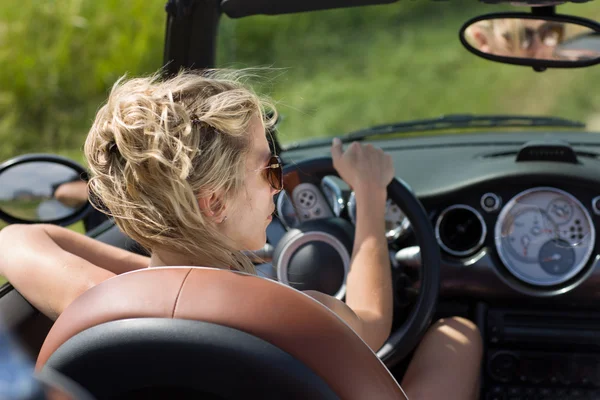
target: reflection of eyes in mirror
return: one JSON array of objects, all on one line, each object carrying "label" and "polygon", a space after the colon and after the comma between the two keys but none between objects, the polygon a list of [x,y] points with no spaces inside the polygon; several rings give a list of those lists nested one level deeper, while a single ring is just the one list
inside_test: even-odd
[{"label": "reflection of eyes in mirror", "polygon": [[76,171],[67,166],[50,162],[36,161],[16,165],[5,170],[0,175],[0,209],[7,214],[24,220],[42,222],[66,218],[87,204],[87,190],[85,181],[82,181]]},{"label": "reflection of eyes in mirror", "polygon": [[475,22],[465,30],[465,38],[470,45],[481,52],[498,56],[543,60],[566,61],[575,61],[580,59],[600,57],[600,49],[597,45],[593,47],[574,49],[564,49],[565,44],[585,38],[589,38],[596,35],[595,31],[587,27],[571,23],[567,23],[537,19],[501,18],[497,18]]}]

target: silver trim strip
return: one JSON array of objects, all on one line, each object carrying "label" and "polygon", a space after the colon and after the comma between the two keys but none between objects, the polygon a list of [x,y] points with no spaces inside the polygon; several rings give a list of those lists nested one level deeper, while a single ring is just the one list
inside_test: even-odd
[{"label": "silver trim strip", "polygon": [[334,297],[342,300],[346,293],[346,280],[349,272],[350,262],[350,256],[345,246],[338,239],[331,235],[323,232],[315,231],[299,233],[287,243],[283,248],[279,256],[276,268],[277,270],[277,277],[280,282],[286,285],[290,286],[288,278],[288,269],[290,260],[292,256],[301,246],[310,242],[320,241],[328,244],[337,250],[342,259],[344,270],[344,276],[343,283]]},{"label": "silver trim strip", "polygon": [[[471,254],[478,250],[484,243],[487,232],[487,227],[481,214],[473,207],[463,204],[457,204],[448,207],[442,211],[437,219],[435,227],[435,233],[436,239],[441,248],[448,253],[455,256],[466,256]],[[449,212],[456,209],[464,209],[472,212],[477,218],[481,224],[482,232],[481,236],[475,246],[463,251],[458,251],[451,249],[444,244],[440,236],[440,226],[443,219],[447,214]]]}]

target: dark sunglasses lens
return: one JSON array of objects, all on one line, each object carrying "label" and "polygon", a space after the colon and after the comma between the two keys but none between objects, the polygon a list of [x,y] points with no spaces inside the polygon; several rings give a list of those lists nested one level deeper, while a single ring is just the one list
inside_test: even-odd
[{"label": "dark sunglasses lens", "polygon": [[278,164],[279,166],[275,168],[267,168],[267,177],[270,184],[275,190],[283,190],[283,172],[281,162],[278,157],[272,157],[270,161],[270,165]]},{"label": "dark sunglasses lens", "polygon": [[548,23],[540,27],[539,30],[540,38],[542,42],[546,42],[546,40],[556,41],[561,42],[564,34],[564,24]]},{"label": "dark sunglasses lens", "polygon": [[535,35],[536,33],[533,29],[529,28],[525,28],[523,32],[523,36],[521,39],[521,47],[525,49],[529,49],[534,40]]}]

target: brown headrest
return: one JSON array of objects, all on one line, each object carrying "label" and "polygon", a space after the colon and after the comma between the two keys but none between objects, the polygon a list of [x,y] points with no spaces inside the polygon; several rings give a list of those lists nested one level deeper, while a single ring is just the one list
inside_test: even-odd
[{"label": "brown headrest", "polygon": [[405,399],[402,391],[390,373],[365,343],[336,315],[307,295],[276,282],[250,275],[229,271],[206,268],[178,267],[162,267],[136,271],[113,277],[82,294],[59,317],[45,340],[38,358],[36,368],[40,369],[56,349],[73,336],[86,329],[106,322],[130,318],[159,317],[198,320],[222,325],[246,332],[273,344],[302,362],[314,371],[343,399]]}]

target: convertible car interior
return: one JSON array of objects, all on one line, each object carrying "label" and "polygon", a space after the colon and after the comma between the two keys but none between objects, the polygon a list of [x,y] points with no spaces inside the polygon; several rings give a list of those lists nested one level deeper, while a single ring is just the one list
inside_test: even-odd
[{"label": "convertible car interior", "polygon": [[[343,322],[315,300],[291,288],[317,290],[344,300],[356,219],[356,199],[351,188],[337,176],[330,157],[331,137],[282,144],[275,131],[271,145],[284,162],[284,189],[276,198],[277,213],[267,229],[268,244],[254,255],[259,276],[207,268],[173,267],[146,269],[121,275],[95,286],[76,299],[55,322],[42,315],[8,283],[0,287],[0,316],[34,361],[39,372],[55,371],[72,380],[98,399],[200,398],[205,399],[407,399],[399,384],[415,348],[433,320],[457,315],[472,320],[483,334],[484,356],[481,368],[481,399],[600,399],[600,281],[600,248],[596,242],[600,223],[600,136],[580,122],[558,117],[458,114],[378,126],[339,136],[345,144],[355,140],[372,143],[392,155],[397,177],[388,188],[386,226],[394,289],[394,322],[391,336],[375,353]],[[593,20],[556,13],[563,1],[484,1],[520,11],[466,17],[456,41],[478,57],[520,68],[535,77],[552,69],[593,67],[600,62],[600,25]],[[87,203],[68,208],[51,197],[57,186],[78,176],[87,180],[85,168],[71,160],[51,154],[31,154],[15,157],[0,165],[0,218],[9,224],[42,222],[66,226],[83,220],[87,236],[144,255],[146,251],[122,233],[112,221]],[[182,68],[206,68],[216,66],[216,32],[220,17],[243,18],[262,14],[271,16],[378,4],[382,8],[394,0],[279,1],[275,0],[168,0],[164,68],[172,74]],[[560,24],[578,25],[578,37],[563,39],[551,55],[521,54],[516,58],[480,44],[478,31],[487,21],[551,22],[543,39],[552,47],[553,34],[562,35]],[[4,199],[27,201],[23,194],[42,176],[48,183],[48,202],[40,204],[33,218],[1,206]]]}]

